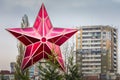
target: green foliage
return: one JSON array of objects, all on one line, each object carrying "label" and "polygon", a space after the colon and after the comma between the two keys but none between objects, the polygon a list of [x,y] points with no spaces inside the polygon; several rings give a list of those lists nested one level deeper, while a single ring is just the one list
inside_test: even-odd
[{"label": "green foliage", "polygon": [[[68,66],[67,64],[68,71],[66,72],[61,71],[60,68],[59,63],[58,65],[57,61],[53,60],[54,58],[53,59],[51,56],[50,60],[45,61],[47,62],[42,63],[41,62],[39,66],[40,74],[40,79],[43,80],[82,80],[81,77],[80,73],[79,72],[78,65],[73,63],[73,57],[70,57],[68,61]],[[51,61],[51,57],[52,58],[52,59]]]},{"label": "green foliage", "polygon": [[[21,69],[21,65],[24,53],[25,49],[25,48],[23,44],[19,42],[17,48],[18,46],[18,49],[19,55],[18,55],[15,67],[15,71],[14,76],[15,76],[15,80],[29,80],[29,73],[28,69],[23,72]],[[21,28],[24,28],[29,26],[27,15],[23,15],[25,16],[22,18]]]},{"label": "green foliage", "polygon": [[29,73],[27,69],[25,72],[22,71],[20,65],[21,67],[21,57],[19,55],[19,59],[18,57],[17,62],[15,66],[15,70],[14,77],[15,75],[15,80],[29,80]]},{"label": "green foliage", "polygon": [[38,66],[40,71],[40,79],[43,80],[63,80],[63,75],[61,73],[60,67],[58,63],[54,58],[55,57],[49,56],[50,58],[51,59],[47,60],[43,63],[40,62],[40,65]]},{"label": "green foliage", "polygon": [[69,57],[68,62],[67,69],[68,67],[68,72],[66,72],[64,76],[65,76],[65,80],[81,80],[81,76],[79,72],[78,65],[76,64],[74,64],[73,59],[73,57]]},{"label": "green foliage", "polygon": [[4,74],[1,74],[0,79],[0,80],[4,80]]}]

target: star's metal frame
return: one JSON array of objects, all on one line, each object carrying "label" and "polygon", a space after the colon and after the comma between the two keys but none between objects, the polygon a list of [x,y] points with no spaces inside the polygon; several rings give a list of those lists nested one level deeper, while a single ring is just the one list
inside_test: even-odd
[{"label": "star's metal frame", "polygon": [[[23,61],[21,66],[22,70],[24,70],[29,67],[36,63],[37,62],[42,59],[49,59],[48,55],[57,55],[57,57],[55,57],[55,58],[60,65],[60,67],[64,70],[65,70],[64,63],[64,61],[63,61],[61,52],[60,47],[64,42],[70,38],[73,34],[77,32],[77,30],[75,29],[58,28],[54,28],[52,25],[46,10],[44,4],[42,4],[41,8],[38,14],[35,22],[33,26],[34,27],[24,28],[10,28],[6,30],[8,31],[13,35],[26,46],[26,49],[24,55]],[[54,50],[54,53],[51,51]]]}]

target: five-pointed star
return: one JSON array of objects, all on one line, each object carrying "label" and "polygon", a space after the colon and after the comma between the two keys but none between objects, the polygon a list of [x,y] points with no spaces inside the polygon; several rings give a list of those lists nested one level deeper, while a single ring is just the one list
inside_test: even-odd
[{"label": "five-pointed star", "polygon": [[[58,56],[55,58],[59,64],[62,69],[64,70],[65,68],[64,69],[64,64],[61,53],[60,46],[67,40],[75,33],[78,31],[75,29],[56,28],[53,28],[46,10],[44,6],[44,4],[42,4],[41,8],[38,14],[35,22],[33,26],[34,27],[24,28],[10,28],[6,30],[8,31],[13,35],[26,46],[26,50],[25,51],[24,56],[21,67],[22,69],[23,70],[31,66],[35,63],[42,59],[49,59],[48,55],[52,55],[53,54]],[[54,54],[53,51],[52,50],[54,50]]]}]

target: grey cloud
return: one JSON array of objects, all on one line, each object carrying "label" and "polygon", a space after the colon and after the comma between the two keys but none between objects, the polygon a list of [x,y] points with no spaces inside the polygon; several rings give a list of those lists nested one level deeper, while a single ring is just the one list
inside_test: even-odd
[{"label": "grey cloud", "polygon": [[[120,18],[119,14],[120,12],[120,4],[119,2],[120,0],[0,0],[0,37],[2,37],[2,43],[0,43],[2,45],[8,46],[6,47],[8,48],[12,48],[11,50],[14,50],[10,53],[12,54],[16,54],[17,53],[13,51],[15,51],[14,48],[11,47],[9,46],[14,44],[14,45],[16,48],[15,41],[12,41],[4,42],[6,38],[7,37],[14,40],[8,33],[4,31],[3,32],[4,28],[13,27],[20,27],[21,17],[25,14],[27,14],[29,18],[31,26],[33,25],[35,19],[40,7],[43,1],[47,9],[49,15],[54,26],[61,27],[70,27],[84,25],[92,25],[96,24],[101,25],[107,24],[108,25],[119,25],[120,27],[120,22],[119,24]],[[6,49],[6,48],[3,47],[1,51],[0,49],[0,53],[4,52],[4,56],[8,54],[11,51],[2,51]],[[0,60],[0,61],[2,61],[1,57]],[[7,44],[10,43],[10,45]],[[10,59],[6,60],[9,61],[9,60]],[[0,63],[1,65],[2,63],[0,62]]]},{"label": "grey cloud", "polygon": [[120,0],[112,0],[113,2],[120,3]]}]

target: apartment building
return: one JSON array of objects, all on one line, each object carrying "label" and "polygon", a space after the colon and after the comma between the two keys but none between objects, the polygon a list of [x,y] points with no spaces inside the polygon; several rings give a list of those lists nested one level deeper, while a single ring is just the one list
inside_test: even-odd
[{"label": "apartment building", "polygon": [[5,70],[1,70],[0,73],[0,80],[14,80],[14,73],[9,72],[11,71]]},{"label": "apartment building", "polygon": [[108,26],[96,25],[94,26],[83,26],[78,28],[79,30],[77,34],[76,35],[76,61],[78,65],[79,63],[79,69],[80,73],[81,73],[85,76],[93,75],[97,75],[99,77],[98,75],[103,75],[111,72],[116,73],[117,73],[118,63],[117,65],[118,47],[117,42],[118,38],[117,29],[113,27],[106,25]]},{"label": "apartment building", "polygon": [[14,73],[15,71],[15,65],[16,63],[15,62],[11,62],[10,64],[11,72]]},{"label": "apartment building", "polygon": [[29,68],[29,76],[31,80],[39,80],[39,74],[40,72],[38,68],[39,64],[38,63],[34,65]]}]

